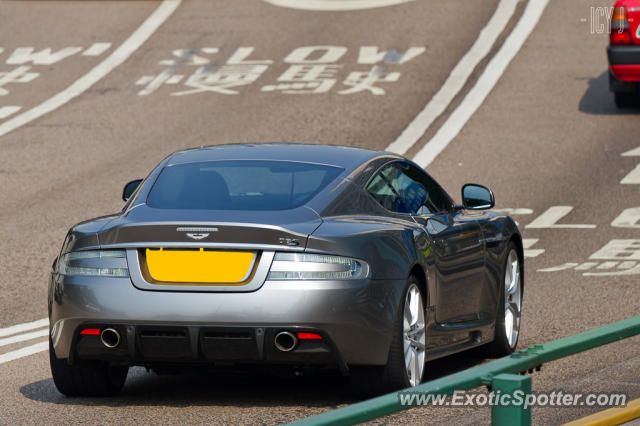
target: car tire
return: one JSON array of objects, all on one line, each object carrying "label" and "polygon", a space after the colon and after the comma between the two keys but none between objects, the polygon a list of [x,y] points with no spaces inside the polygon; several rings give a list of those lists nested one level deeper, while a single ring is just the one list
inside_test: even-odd
[{"label": "car tire", "polygon": [[[417,279],[412,274],[407,281],[404,288],[399,309],[394,323],[392,340],[386,365],[381,367],[351,367],[352,386],[356,394],[364,397],[382,394],[420,384],[424,375],[425,361],[426,314],[424,309],[426,298]],[[411,358],[409,362],[405,362],[407,352]],[[406,364],[417,365],[417,369],[411,368]],[[410,343],[410,335],[416,343]],[[413,313],[406,313],[409,308]],[[406,318],[413,315],[410,321]],[[415,371],[415,376],[410,374]],[[412,309],[410,304],[414,304]]]},{"label": "car tire", "polygon": [[621,109],[625,109],[632,108],[638,106],[638,95],[634,92],[614,92],[614,100],[617,107]]},{"label": "car tire", "polygon": [[513,353],[517,346],[519,336],[522,302],[523,289],[522,282],[522,261],[518,249],[513,241],[509,243],[506,256],[503,262],[503,274],[504,280],[501,284],[500,287],[495,328],[494,340],[485,346],[484,350],[484,354],[490,357],[501,357]]},{"label": "car tire", "polygon": [[67,396],[110,396],[118,394],[124,385],[128,371],[128,366],[112,366],[105,362],[101,361],[82,361],[69,365],[66,359],[58,359],[55,355],[50,337],[49,342],[49,352],[50,364],[53,380],[56,387],[61,393]]}]

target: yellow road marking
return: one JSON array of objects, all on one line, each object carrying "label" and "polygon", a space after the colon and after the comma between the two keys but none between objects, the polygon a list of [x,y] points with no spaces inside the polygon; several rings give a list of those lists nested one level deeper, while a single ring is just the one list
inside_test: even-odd
[{"label": "yellow road marking", "polygon": [[594,426],[617,425],[625,423],[635,419],[640,418],[640,399],[636,399],[628,403],[626,407],[618,407],[605,410],[594,414],[565,424],[564,426],[574,426],[583,425]]}]

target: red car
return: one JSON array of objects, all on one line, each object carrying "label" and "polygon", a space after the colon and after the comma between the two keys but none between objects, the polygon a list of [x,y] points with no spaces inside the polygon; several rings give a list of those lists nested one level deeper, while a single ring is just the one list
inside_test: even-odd
[{"label": "red car", "polygon": [[621,108],[629,108],[637,105],[640,83],[640,0],[617,0],[612,14],[611,23],[610,44],[607,49],[610,71],[610,90],[614,93],[616,105]]}]

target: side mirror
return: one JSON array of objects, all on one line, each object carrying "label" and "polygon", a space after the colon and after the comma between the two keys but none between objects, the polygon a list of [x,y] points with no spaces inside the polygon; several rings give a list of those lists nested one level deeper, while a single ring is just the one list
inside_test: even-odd
[{"label": "side mirror", "polygon": [[127,201],[133,194],[136,191],[143,179],[136,179],[126,184],[123,190],[122,197],[123,201]]},{"label": "side mirror", "polygon": [[462,188],[462,201],[465,208],[471,210],[484,210],[493,208],[495,205],[495,200],[492,191],[482,185],[472,184],[465,184]]}]

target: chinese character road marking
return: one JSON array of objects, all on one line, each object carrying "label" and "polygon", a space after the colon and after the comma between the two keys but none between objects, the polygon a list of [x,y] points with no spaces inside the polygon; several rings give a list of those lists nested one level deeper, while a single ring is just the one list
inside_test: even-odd
[{"label": "chinese character road marking", "polygon": [[196,66],[210,64],[210,59],[198,55],[195,53],[215,54],[219,52],[219,49],[214,47],[205,47],[200,49],[176,49],[172,51],[172,55],[179,59],[168,59],[159,61],[160,65],[172,66],[187,65],[194,65]]},{"label": "chinese character road marking", "polygon": [[[566,270],[587,271],[582,274],[585,276],[623,276],[640,274],[640,263],[633,261],[624,261],[620,262],[614,261],[606,261],[601,263],[595,262],[585,262],[581,264],[578,263],[568,262],[558,266],[540,269],[536,270],[539,272],[556,272]],[[599,271],[607,271],[605,272],[593,272],[594,270]]]},{"label": "chinese character road marking", "polygon": [[239,47],[232,56],[227,59],[225,63],[228,65],[262,65],[271,64],[274,62],[271,60],[250,60],[246,59],[254,52],[254,47]]},{"label": "chinese character road marking", "polygon": [[623,184],[640,184],[640,164],[639,164],[622,179],[620,183]]},{"label": "chinese character road marking", "polygon": [[542,249],[531,249],[531,248],[534,244],[538,242],[539,238],[524,238],[522,242],[523,243],[524,253],[525,258],[531,258],[536,257],[543,253],[546,250]]},{"label": "chinese character road marking", "polygon": [[237,91],[230,89],[234,87],[252,84],[262,75],[273,61],[269,60],[248,60],[249,56],[253,53],[255,47],[240,47],[220,66],[209,65],[211,61],[201,54],[211,55],[218,53],[220,49],[213,47],[206,47],[198,49],[177,49],[172,51],[173,56],[178,59],[168,59],[159,61],[159,65],[165,65],[171,67],[162,71],[157,76],[143,76],[135,84],[147,86],[138,92],[139,97],[151,94],[164,84],[178,84],[184,79],[184,74],[177,74],[178,67],[194,65],[200,66],[186,79],[184,85],[192,89],[172,93],[172,96],[181,96],[206,92],[211,92],[228,95],[237,95]]},{"label": "chinese character road marking", "polygon": [[621,276],[636,275],[640,274],[640,264],[632,269],[624,270],[625,271],[607,272],[587,272],[582,275],[586,276]]},{"label": "chinese character road marking", "polygon": [[[618,276],[635,275],[640,274],[640,239],[613,239],[604,246],[589,257],[590,260],[603,260],[603,262],[585,262],[581,264],[570,262],[557,266],[548,268],[538,269],[538,272],[554,272],[573,269],[580,271],[589,271],[582,274],[586,276]],[[607,272],[592,272],[594,270]]]},{"label": "chinese character road marking", "polygon": [[3,86],[10,83],[27,83],[33,80],[39,76],[39,73],[31,72],[27,72],[32,68],[29,66],[23,66],[16,68],[12,71],[6,72],[0,72],[0,96],[6,95],[9,93]]},{"label": "chinese character road marking", "polygon": [[575,268],[577,270],[588,270],[599,264],[596,262],[585,262]]},{"label": "chinese character road marking", "polygon": [[612,260],[617,259],[640,260],[640,240],[636,239],[613,239],[599,250],[590,256],[590,259]]},{"label": "chinese character road marking", "polygon": [[283,61],[290,64],[316,64],[335,63],[347,52],[347,48],[342,46],[306,46],[297,48],[290,53]]},{"label": "chinese character road marking", "polygon": [[[620,183],[623,184],[640,184],[640,164],[639,164],[622,179]],[[623,156],[640,156],[640,146],[634,149],[621,154]]]},{"label": "chinese character road marking", "polygon": [[0,124],[0,137],[46,114],[55,110],[83,93],[121,64],[134,52],[147,41],[152,34],[164,23],[181,4],[181,0],[164,0],[143,23],[118,47],[106,58],[95,66],[86,74],[74,81],[70,86],[34,107],[15,116]]},{"label": "chinese character road marking", "polygon": [[[249,59],[256,48],[247,45],[236,49],[230,57],[219,61],[220,65],[214,65],[208,55],[220,54],[220,48],[213,47],[174,49],[171,53],[174,58],[161,60],[157,64],[169,67],[154,75],[146,75],[139,78],[135,84],[146,86],[137,92],[139,96],[149,95],[165,84],[175,84],[182,83],[190,89],[172,93],[174,97],[206,92],[228,95],[238,94],[234,87],[249,85],[257,81],[275,61],[266,59]],[[267,84],[260,88],[262,92],[279,92],[289,94],[316,94],[329,92],[338,82],[338,72],[344,65],[338,63],[349,50],[343,46],[319,45],[317,46],[303,46],[293,49],[282,61],[290,65],[273,84]],[[383,95],[387,93],[380,85],[384,83],[393,83],[400,79],[401,73],[397,71],[387,71],[386,67],[393,68],[410,61],[427,51],[425,46],[412,46],[403,51],[399,51],[393,48],[384,50],[377,46],[360,46],[358,57],[358,64],[374,65],[368,70],[349,72],[343,83],[345,87],[337,94],[346,95],[364,92],[375,95]],[[191,76],[182,69],[186,66],[198,66]]]},{"label": "chinese character road marking", "polygon": [[570,263],[565,263],[559,266],[552,267],[540,269],[538,269],[538,272],[555,272],[565,270],[572,269],[579,265],[578,263],[574,263],[568,262]]},{"label": "chinese character road marking", "polygon": [[175,70],[173,69],[168,69],[163,71],[156,76],[144,76],[139,79],[136,83],[138,85],[146,85],[146,87],[138,92],[138,96],[145,96],[150,94],[159,88],[163,84],[176,84],[180,82],[184,75],[178,75],[174,74]]},{"label": "chinese character road marking", "polygon": [[19,47],[14,51],[6,62],[6,64],[15,65],[21,65],[30,62],[34,65],[51,65],[65,58],[73,55],[81,51],[83,47],[67,47],[56,52],[52,52],[51,48],[47,48],[35,53],[33,47]]},{"label": "chinese character road marking", "polygon": [[112,44],[108,42],[99,42],[95,43],[84,51],[82,53],[83,56],[99,56],[102,54],[111,47]]},{"label": "chinese character road marking", "polygon": [[13,114],[21,109],[21,107],[19,106],[3,106],[5,107],[0,107],[0,119],[3,119]]},{"label": "chinese character road marking", "polygon": [[181,96],[199,93],[212,92],[228,95],[235,95],[239,93],[231,88],[239,86],[248,85],[256,81],[268,67],[268,65],[225,65],[211,69],[208,67],[201,67],[188,77],[184,84],[193,89],[172,93],[172,96]]},{"label": "chinese character road marking", "polygon": [[639,147],[621,154],[623,156],[640,156],[640,145]]},{"label": "chinese character road marking", "polygon": [[263,87],[261,91],[270,91],[281,90],[285,93],[290,94],[312,94],[328,92],[336,82],[335,75],[341,66],[324,64],[320,65],[293,65],[276,80],[281,83],[277,85],[268,85]]},{"label": "chinese character road marking", "polygon": [[369,72],[351,72],[344,82],[344,84],[351,87],[350,89],[346,89],[338,92],[339,94],[346,95],[366,91],[368,91],[375,95],[384,95],[386,90],[373,85],[378,82],[383,82],[387,83],[391,82],[395,82],[399,80],[400,76],[400,72],[394,72],[386,73],[383,66],[374,66]]},{"label": "chinese character road marking", "polygon": [[426,47],[421,46],[408,48],[408,50],[402,53],[397,52],[395,49],[381,50],[376,46],[362,46],[359,51],[358,64],[377,64],[382,61],[388,64],[402,64],[411,60],[420,55],[426,51]]},{"label": "chinese character road marking", "polygon": [[640,207],[634,207],[626,209],[617,217],[612,221],[611,226],[614,227],[629,228],[640,229]]}]

